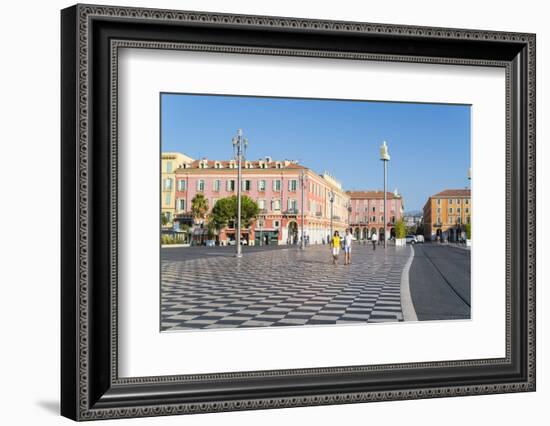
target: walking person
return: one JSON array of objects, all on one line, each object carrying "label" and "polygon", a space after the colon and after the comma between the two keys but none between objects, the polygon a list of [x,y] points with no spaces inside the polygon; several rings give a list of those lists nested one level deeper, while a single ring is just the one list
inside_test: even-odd
[{"label": "walking person", "polygon": [[347,265],[351,264],[351,251],[353,238],[350,229],[346,229],[346,234],[344,238],[344,243],[345,261],[345,265]]},{"label": "walking person", "polygon": [[340,237],[338,231],[335,231],[333,237],[331,241],[332,253],[333,259],[333,263],[335,266],[338,262],[338,258],[340,250]]},{"label": "walking person", "polygon": [[376,244],[378,240],[378,238],[376,232],[372,234],[371,239],[373,246],[373,250],[376,250]]}]

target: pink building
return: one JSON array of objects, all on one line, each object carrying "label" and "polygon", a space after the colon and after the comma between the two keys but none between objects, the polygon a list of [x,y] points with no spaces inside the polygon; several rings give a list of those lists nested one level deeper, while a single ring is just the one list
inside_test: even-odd
[{"label": "pink building", "polygon": [[[356,239],[363,239],[370,238],[375,231],[381,238],[384,234],[384,195],[383,191],[348,191],[347,193],[350,198],[350,225],[353,229],[353,233]],[[402,218],[404,209],[403,198],[397,191],[392,192],[387,192],[387,221],[386,228],[390,237],[395,236],[394,224]]]},{"label": "pink building", "polygon": [[[345,231],[350,197],[336,180],[327,173],[320,175],[294,161],[285,160],[277,161],[267,157],[259,160],[244,162],[242,172],[242,194],[250,197],[258,203],[260,210],[260,215],[250,228],[242,231],[242,237],[249,244],[258,244],[261,238],[263,244],[297,244],[301,238],[302,198],[304,209],[304,235],[310,244],[318,244],[327,241],[331,228],[341,233]],[[175,172],[175,222],[192,223],[190,211],[193,197],[200,192],[208,201],[209,213],[219,199],[237,194],[237,164],[235,160],[223,161],[201,159],[180,166]],[[228,244],[235,239],[235,228],[226,228],[221,231],[217,238],[220,244]]]}]

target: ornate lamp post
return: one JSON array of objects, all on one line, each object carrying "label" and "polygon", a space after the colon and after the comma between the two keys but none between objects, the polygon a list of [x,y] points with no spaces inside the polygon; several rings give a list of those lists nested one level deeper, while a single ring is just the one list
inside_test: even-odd
[{"label": "ornate lamp post", "polygon": [[235,235],[236,235],[236,257],[242,257],[241,240],[241,197],[242,161],[244,160],[248,143],[247,139],[243,137],[242,129],[238,129],[237,134],[232,140],[234,156],[238,164],[237,187],[237,227]]},{"label": "ornate lamp post", "polygon": [[329,196],[329,200],[331,205],[330,210],[330,241],[332,240],[333,232],[333,207],[334,199],[335,195],[333,191],[329,191],[328,196]]},{"label": "ornate lamp post", "polygon": [[263,232],[262,234],[263,226],[263,216],[261,210],[260,213],[258,216],[259,234],[260,232],[259,242],[259,246],[262,246],[263,244]]},{"label": "ornate lamp post", "polygon": [[305,245],[304,222],[304,197],[305,187],[307,186],[308,178],[304,170],[302,170],[299,177],[300,181],[301,189],[301,243],[300,247],[301,249],[305,249]]},{"label": "ornate lamp post", "polygon": [[380,148],[380,160],[383,161],[384,167],[384,248],[386,248],[387,235],[387,194],[386,190],[387,184],[387,163],[389,162],[390,158],[386,141],[384,141]]}]

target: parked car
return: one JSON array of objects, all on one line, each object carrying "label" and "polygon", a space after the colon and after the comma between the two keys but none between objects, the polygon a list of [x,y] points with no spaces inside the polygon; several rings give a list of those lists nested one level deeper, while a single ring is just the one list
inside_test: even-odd
[{"label": "parked car", "polygon": [[417,237],[414,235],[408,235],[404,238],[406,238],[406,243],[409,244],[416,244],[417,242]]},{"label": "parked car", "polygon": [[424,236],[422,235],[416,235],[417,243],[424,243],[425,241]]}]

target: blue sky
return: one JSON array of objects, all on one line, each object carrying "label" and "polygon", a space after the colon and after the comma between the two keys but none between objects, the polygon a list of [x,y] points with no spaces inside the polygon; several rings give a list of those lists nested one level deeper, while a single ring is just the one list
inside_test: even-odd
[{"label": "blue sky", "polygon": [[253,160],[267,156],[277,159],[294,159],[319,173],[327,170],[343,183],[345,190],[383,189],[383,166],[379,158],[379,148],[383,140],[387,141],[391,158],[388,167],[388,190],[397,188],[404,198],[406,211],[420,210],[429,196],[444,189],[459,189],[467,186],[467,171],[470,166],[470,106],[458,105],[356,101],[171,94],[161,94],[161,151],[180,151],[194,158],[229,159],[232,154],[231,139],[240,127],[249,141],[247,158]]}]

